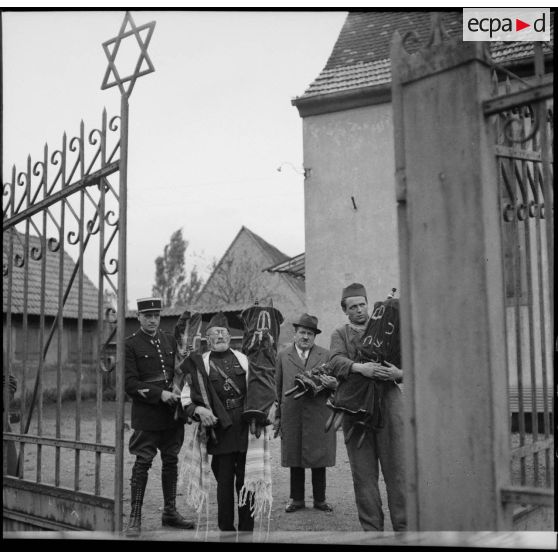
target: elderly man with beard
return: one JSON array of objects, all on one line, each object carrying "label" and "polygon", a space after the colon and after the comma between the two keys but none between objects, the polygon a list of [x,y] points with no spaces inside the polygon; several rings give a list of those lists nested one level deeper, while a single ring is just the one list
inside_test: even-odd
[{"label": "elderly man with beard", "polygon": [[[338,328],[332,333],[330,345],[330,362],[335,376],[341,383],[347,379],[350,374],[357,374],[383,382],[383,407],[384,427],[367,432],[361,447],[357,446],[357,436],[351,436],[346,444],[352,475],[358,515],[363,531],[384,531],[384,518],[378,483],[380,464],[386,485],[389,510],[394,531],[406,530],[406,524],[402,394],[398,385],[402,381],[403,371],[391,364],[383,365],[371,362],[358,362],[357,345],[366,327],[369,317],[366,290],[362,284],[354,283],[342,290],[341,306],[348,319],[349,323]],[[346,438],[354,423],[358,418],[345,414],[343,421],[343,430]]]},{"label": "elderly man with beard", "polygon": [[[213,435],[207,438],[207,451],[212,457],[211,466],[217,485],[218,526],[221,531],[235,531],[235,491],[237,500],[244,481],[249,426],[242,418],[247,387],[248,358],[242,353],[230,348],[230,334],[228,322],[224,314],[220,312],[210,320],[206,332],[209,350],[202,355],[193,354],[182,364],[182,369],[189,379],[182,392],[182,403],[187,415],[213,431]],[[253,531],[254,520],[251,514],[249,500],[242,506],[238,505],[238,531]]]}]

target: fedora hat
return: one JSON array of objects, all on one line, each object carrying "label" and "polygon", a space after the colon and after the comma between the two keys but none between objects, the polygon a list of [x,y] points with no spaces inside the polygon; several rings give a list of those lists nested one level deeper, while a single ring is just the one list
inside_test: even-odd
[{"label": "fedora hat", "polygon": [[321,333],[321,331],[318,327],[318,317],[310,315],[306,313],[303,313],[297,322],[293,322],[293,327],[303,327],[312,330],[317,334]]}]

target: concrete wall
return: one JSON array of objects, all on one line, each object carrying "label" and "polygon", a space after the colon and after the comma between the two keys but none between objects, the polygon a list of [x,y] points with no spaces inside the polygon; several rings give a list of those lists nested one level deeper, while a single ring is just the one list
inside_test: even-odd
[{"label": "concrete wall", "polygon": [[393,144],[392,110],[389,102],[378,105],[303,118],[304,152],[304,166],[311,169],[310,175],[305,181],[306,294],[308,312],[318,315],[323,333],[316,339],[319,344],[328,346],[332,330],[346,320],[340,306],[340,297],[343,287],[353,282],[363,283],[367,289],[369,301],[384,300],[393,287],[399,288],[399,280]]}]

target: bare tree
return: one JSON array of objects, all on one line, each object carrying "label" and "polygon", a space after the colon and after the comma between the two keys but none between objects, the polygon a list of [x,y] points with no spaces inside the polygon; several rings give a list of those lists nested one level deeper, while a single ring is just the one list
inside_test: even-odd
[{"label": "bare tree", "polygon": [[214,260],[211,267],[212,276],[203,293],[203,298],[216,303],[235,304],[243,305],[252,303],[257,299],[262,303],[266,303],[275,297],[267,279],[260,263],[251,259],[245,252],[241,257],[237,255],[234,259],[230,257],[221,261],[220,265]]},{"label": "bare tree", "polygon": [[155,263],[155,283],[152,289],[152,295],[161,297],[163,306],[188,305],[192,303],[198,295],[203,283],[195,265],[187,275],[185,261],[189,242],[183,238],[182,228],[171,234],[170,242],[164,248],[163,255],[156,258]]}]

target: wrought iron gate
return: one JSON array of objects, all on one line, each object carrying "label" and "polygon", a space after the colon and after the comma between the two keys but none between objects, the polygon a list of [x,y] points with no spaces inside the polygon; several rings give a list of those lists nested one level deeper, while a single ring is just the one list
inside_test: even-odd
[{"label": "wrought iron gate", "polygon": [[552,472],[553,437],[551,429],[552,401],[551,375],[553,367],[553,216],[552,165],[553,121],[553,81],[544,78],[544,59],[541,43],[535,43],[533,77],[527,82],[497,65],[493,70],[493,98],[484,102],[484,112],[494,132],[499,194],[501,204],[499,217],[502,230],[506,312],[507,353],[510,408],[512,427],[512,486],[502,490],[503,503],[516,507],[516,513],[532,511],[532,506],[553,505]]},{"label": "wrought iron gate", "polygon": [[[3,530],[122,530],[124,398],[124,343],[126,300],[126,241],[128,100],[137,77],[154,70],[146,51],[155,22],[137,28],[127,12],[118,36],[102,44],[109,62],[102,89],[117,85],[121,92],[121,114],[110,119],[104,110],[99,127],[87,131],[82,121],[77,136],[63,135],[61,145],[53,151],[46,145],[41,159],[34,162],[29,156],[25,170],[12,169],[11,176],[3,186],[4,387],[3,406]],[[133,75],[120,77],[114,64],[121,40],[134,35],[142,53]],[[138,32],[148,28],[147,38],[142,38]]]}]

